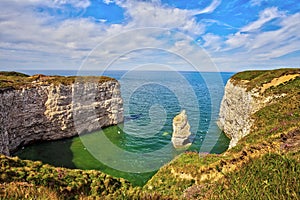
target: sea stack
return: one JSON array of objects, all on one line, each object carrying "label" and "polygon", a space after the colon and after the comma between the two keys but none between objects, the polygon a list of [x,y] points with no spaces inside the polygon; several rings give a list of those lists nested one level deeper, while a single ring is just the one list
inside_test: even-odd
[{"label": "sea stack", "polygon": [[191,134],[190,129],[190,125],[189,125],[187,116],[185,110],[182,110],[181,113],[174,117],[173,122],[173,127],[172,142],[174,147],[177,148],[183,148],[188,146],[191,144],[190,137]]}]

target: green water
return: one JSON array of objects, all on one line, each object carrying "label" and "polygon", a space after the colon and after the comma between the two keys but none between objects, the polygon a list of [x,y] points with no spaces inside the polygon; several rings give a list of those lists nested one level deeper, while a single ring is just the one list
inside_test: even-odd
[{"label": "green water", "polygon": [[18,151],[15,155],[23,159],[35,160],[39,160],[46,163],[59,167],[86,169],[88,170],[91,169],[99,170],[106,173],[116,177],[122,177],[130,181],[135,185],[144,185],[148,179],[150,179],[156,172],[156,171],[145,173],[130,173],[117,170],[105,165],[95,158],[88,150],[85,146],[82,141],[89,142],[90,144],[94,143],[98,146],[96,137],[97,138],[99,134],[105,134],[115,144],[120,145],[121,137],[123,137],[119,134],[113,134],[119,132],[115,130],[119,130],[118,126],[111,126],[102,131],[95,132],[90,134],[87,134],[83,136],[60,140],[46,142],[42,142],[28,146]]},{"label": "green water", "polygon": [[[45,142],[42,142],[28,146],[18,151],[15,155],[23,159],[35,160],[39,160],[45,163],[60,167],[87,169],[93,169],[98,170],[116,177],[121,177],[126,179],[135,185],[144,185],[157,171],[142,173],[133,173],[121,171],[108,166],[102,163],[91,154],[84,144],[95,145],[99,145],[98,139],[99,135],[106,136],[112,143],[121,148],[131,149],[131,151],[139,151],[136,147],[134,149],[130,148],[126,142],[125,137],[128,137],[119,126],[112,126],[100,131],[78,137],[61,140]],[[217,143],[211,152],[216,153],[220,153],[226,150],[227,146],[223,144],[228,144],[228,138],[222,133]],[[161,137],[165,137],[165,140],[171,141],[171,134],[162,134]],[[140,147],[140,151],[146,151],[147,151],[147,148]],[[179,153],[174,150],[174,156]],[[194,149],[192,145],[190,149]],[[162,166],[164,163],[161,163]]]}]

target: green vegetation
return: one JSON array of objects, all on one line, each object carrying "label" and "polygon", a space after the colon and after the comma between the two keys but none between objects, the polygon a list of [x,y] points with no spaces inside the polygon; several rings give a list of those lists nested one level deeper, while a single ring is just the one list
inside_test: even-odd
[{"label": "green vegetation", "polygon": [[299,161],[299,155],[293,154],[282,155],[271,153],[265,155],[258,159],[249,160],[249,163],[239,170],[238,171],[229,173],[222,179],[213,184],[203,184],[199,186],[195,186],[188,189],[185,193],[185,198],[190,199],[238,199],[242,200],[247,199],[299,199],[300,183],[299,178],[300,174]]},{"label": "green vegetation", "polygon": [[238,80],[236,81],[244,80],[249,81],[254,79],[267,72],[267,70],[256,70],[254,71],[249,71],[239,72],[237,73],[231,77],[234,80]]},{"label": "green vegetation", "polygon": [[23,73],[11,71],[0,71],[0,76],[7,76],[22,77],[29,77],[29,75]]},{"label": "green vegetation", "polygon": [[214,191],[215,197],[219,197],[221,199],[247,199],[250,197],[253,199],[296,199],[299,197],[300,185],[299,176],[300,178],[299,158],[298,161],[292,155],[282,155],[270,153],[265,155],[261,158],[256,160],[252,160],[237,172],[233,172],[227,175],[226,178],[218,182],[216,189]]},{"label": "green vegetation", "polygon": [[[71,170],[43,165],[39,162],[24,161],[14,158],[1,157],[1,181],[7,184],[11,182],[31,184],[40,187],[42,192],[47,186],[47,193],[55,197],[73,197],[79,199],[104,195],[111,195],[107,198],[132,199],[300,199],[300,111],[300,78],[296,77],[275,87],[270,87],[263,92],[264,96],[286,94],[277,98],[253,115],[254,125],[250,134],[240,140],[237,146],[220,155],[200,155],[195,152],[185,152],[163,167],[142,187],[135,187],[125,180],[114,178],[97,171]],[[259,87],[283,75],[299,73],[300,69],[281,69],[270,71],[259,71],[239,73],[232,77],[236,85],[242,80],[248,80],[244,83],[249,88]],[[24,189],[18,197],[22,198],[26,193],[32,198],[43,194],[31,189]],[[11,192],[1,186],[0,195],[9,198],[11,196],[4,196]],[[60,170],[64,171],[63,176],[59,176]],[[11,193],[15,193],[12,188]]]},{"label": "green vegetation", "polygon": [[59,194],[50,188],[49,188],[42,186],[36,187],[32,184],[28,184],[27,182],[12,182],[8,183],[0,183],[0,195],[1,199],[28,199],[45,200],[47,199],[52,200],[56,200],[63,199],[63,195],[60,196]]},{"label": "green vegetation", "polygon": [[47,164],[43,164],[39,161],[22,160],[17,157],[7,157],[0,154],[0,199],[70,199],[140,199],[163,199],[166,198],[157,193],[153,193],[149,194],[142,191],[140,187],[134,187],[127,180],[120,178],[115,178],[96,170],[85,170],[61,168],[51,166]]},{"label": "green vegetation", "polygon": [[24,182],[38,186],[46,187],[50,190],[55,191],[62,197],[70,199],[77,197],[80,195],[93,196],[122,196],[123,193],[132,187],[128,181],[120,178],[114,178],[99,171],[80,170],[76,169],[56,168],[49,165],[44,165],[38,161],[35,162],[26,160],[22,160],[16,157],[11,158],[1,155],[0,158],[1,167],[0,172],[1,170],[0,182],[4,183],[15,182]]},{"label": "green vegetation", "polygon": [[86,82],[97,82],[102,83],[108,81],[115,81],[115,79],[105,76],[99,76],[101,77],[93,76],[84,76],[80,77],[72,76],[67,77],[61,76],[47,76],[40,74],[35,75],[31,76],[21,73],[17,72],[8,72],[2,71],[4,72],[0,72],[0,90],[11,89],[19,89],[29,87],[34,87],[40,85],[49,85],[51,84],[58,85],[60,84],[69,85],[75,82],[75,81],[79,83]]},{"label": "green vegetation", "polygon": [[234,75],[232,78],[234,84],[240,84],[242,80],[246,81],[250,81],[243,84],[247,85],[246,86],[248,91],[256,87],[261,87],[263,84],[268,83],[275,78],[277,78],[281,76],[288,75],[296,74],[300,74],[300,69],[294,68],[289,68],[291,69],[287,69],[267,70],[260,70],[250,71],[240,72]]}]

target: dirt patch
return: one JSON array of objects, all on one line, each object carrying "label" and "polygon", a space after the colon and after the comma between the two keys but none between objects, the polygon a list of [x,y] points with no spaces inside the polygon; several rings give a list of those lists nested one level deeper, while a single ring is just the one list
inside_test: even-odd
[{"label": "dirt patch", "polygon": [[295,129],[297,130],[290,131],[290,132],[286,134],[282,134],[281,137],[281,143],[282,141],[281,147],[280,145],[281,150],[290,151],[295,150],[300,148],[300,129]]},{"label": "dirt patch", "polygon": [[185,190],[183,194],[183,198],[186,199],[192,200],[193,199],[202,199],[206,196],[209,196],[207,191],[203,190],[207,187],[204,185],[194,185],[190,187]]},{"label": "dirt patch", "polygon": [[290,75],[285,75],[278,78],[274,78],[271,82],[264,84],[263,85],[261,89],[261,93],[262,93],[269,88],[273,86],[274,87],[275,87],[283,83],[291,80],[297,77],[298,76],[300,76],[300,74],[294,74]]}]

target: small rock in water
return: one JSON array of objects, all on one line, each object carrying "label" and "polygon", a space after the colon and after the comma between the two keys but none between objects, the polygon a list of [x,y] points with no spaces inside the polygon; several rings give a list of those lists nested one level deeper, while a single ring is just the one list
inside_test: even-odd
[{"label": "small rock in water", "polygon": [[191,146],[190,135],[191,135],[190,128],[185,110],[184,109],[181,113],[174,117],[173,122],[173,127],[172,142],[174,147],[177,148],[181,148],[188,147],[190,144]]}]

